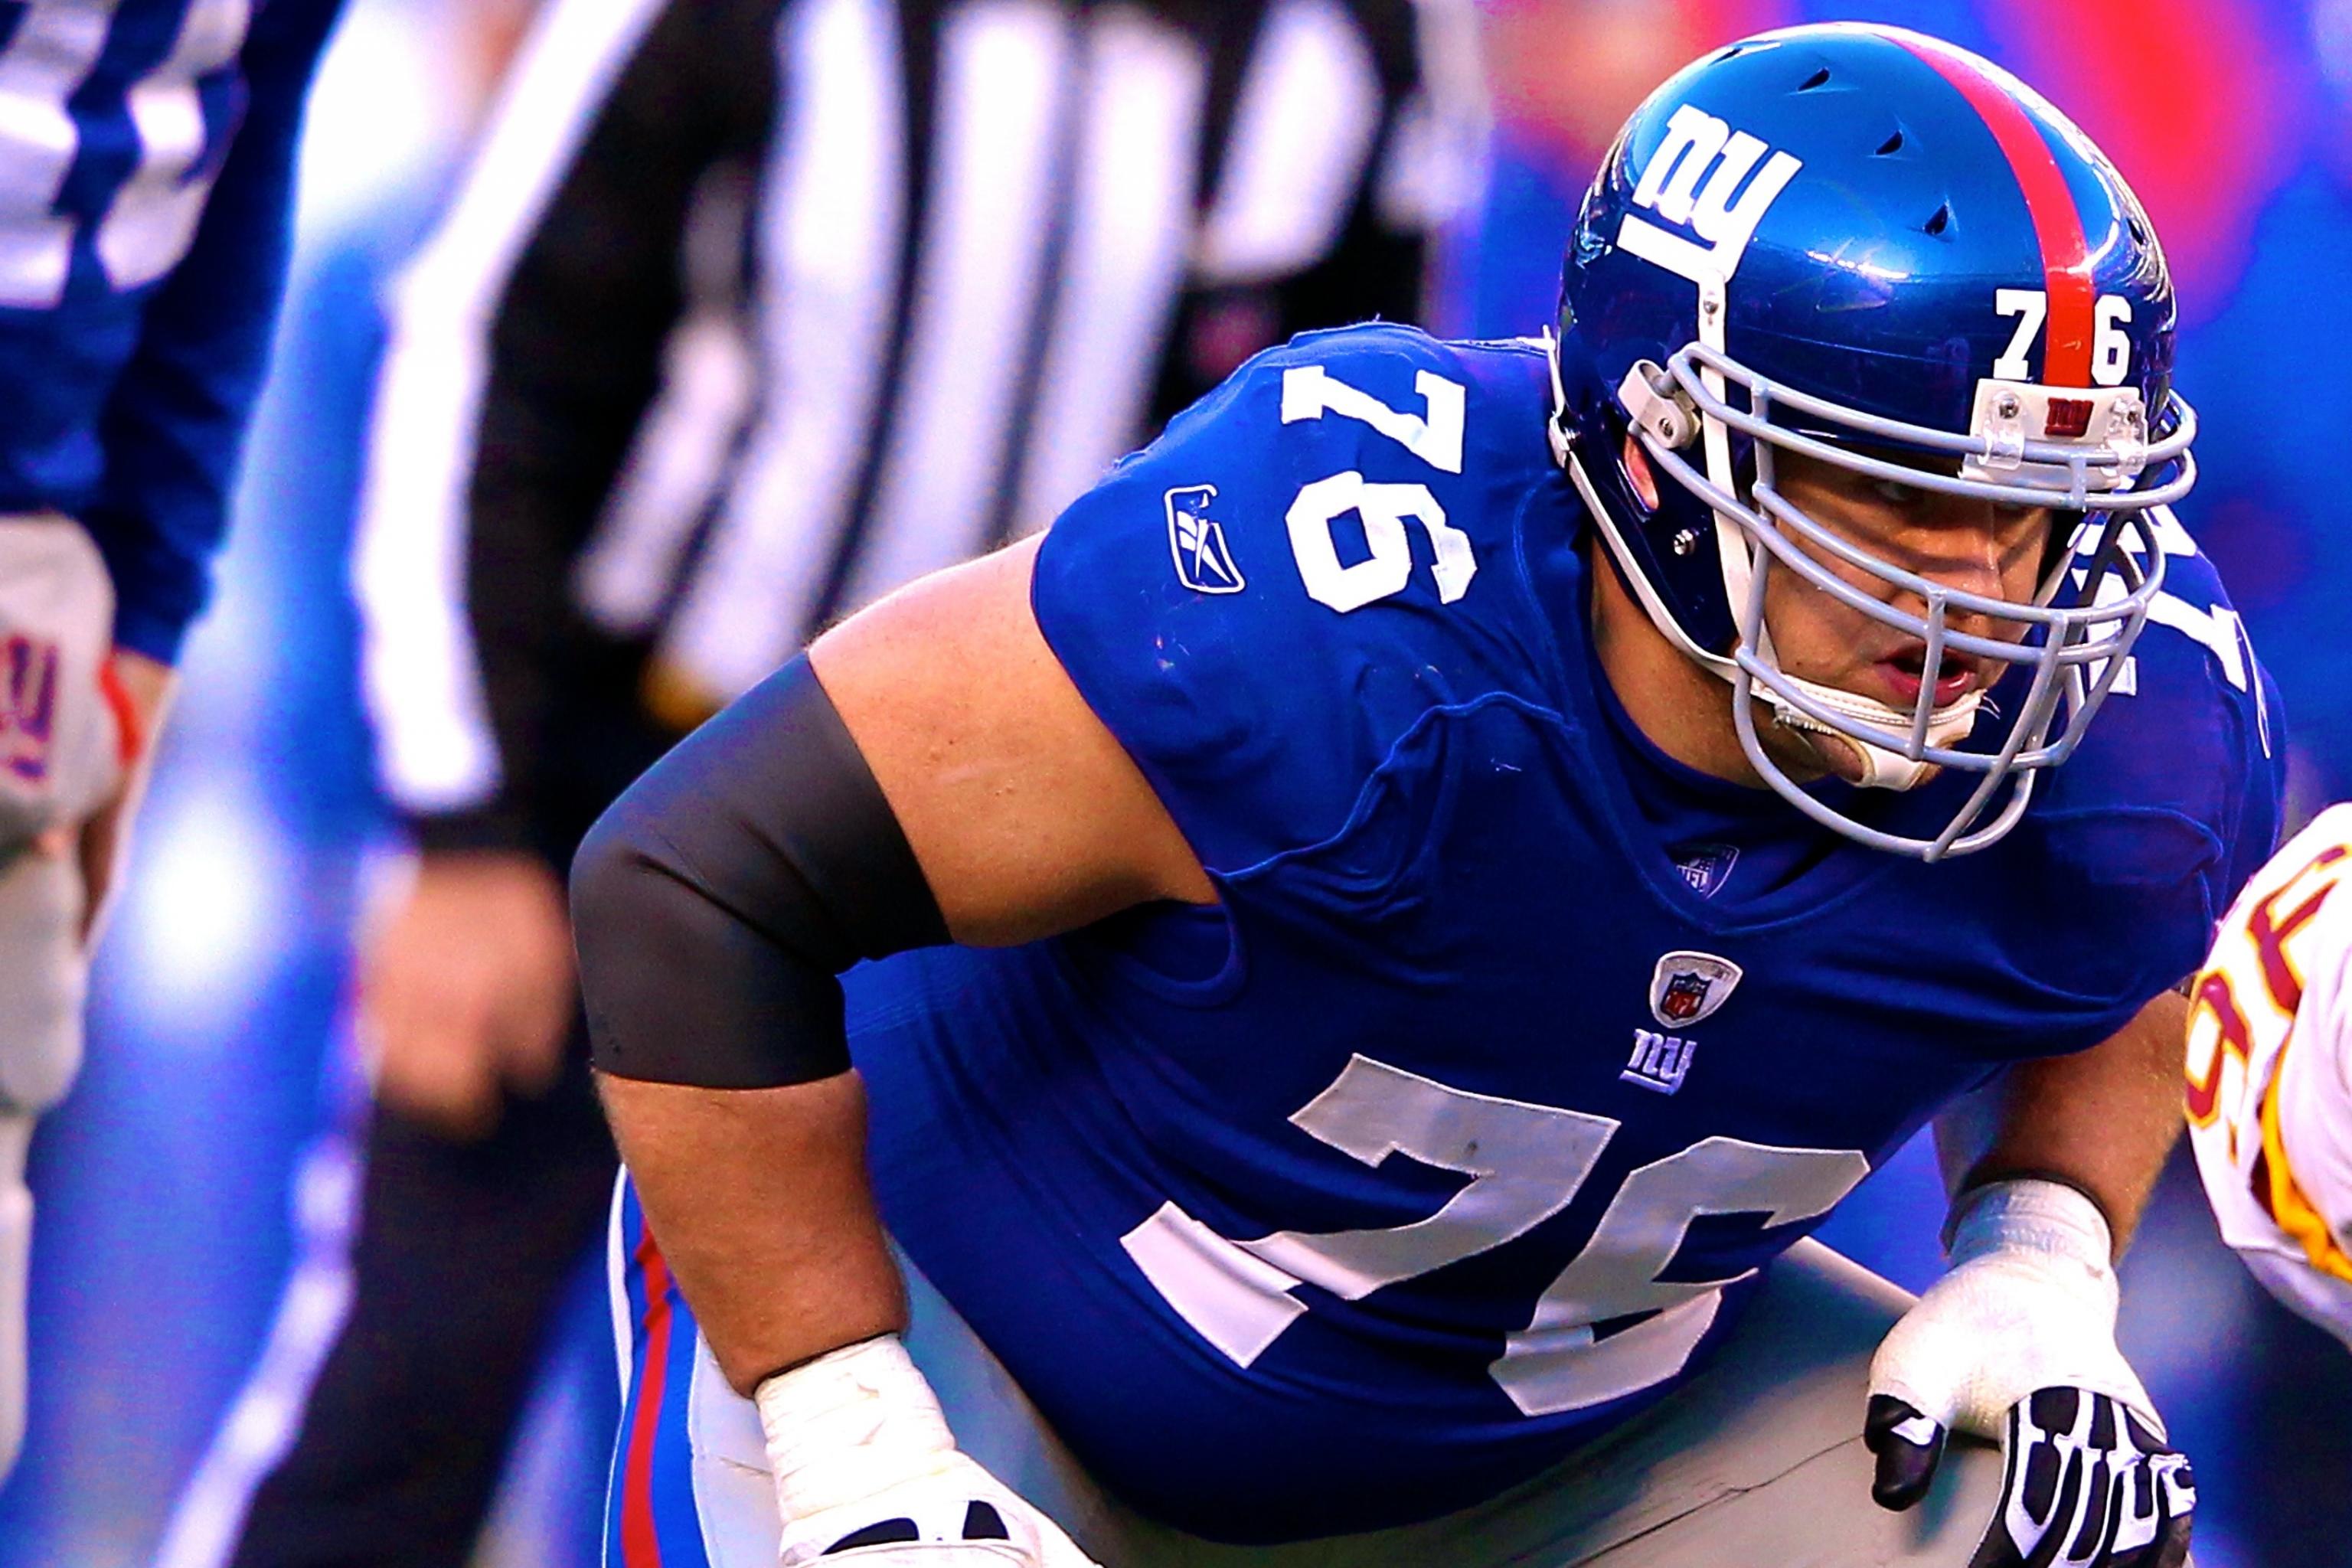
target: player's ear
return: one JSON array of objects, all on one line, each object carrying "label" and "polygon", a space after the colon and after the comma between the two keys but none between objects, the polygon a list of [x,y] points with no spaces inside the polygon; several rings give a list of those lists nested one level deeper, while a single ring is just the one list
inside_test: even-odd
[{"label": "player's ear", "polygon": [[1655,511],[1659,506],[1660,493],[1654,471],[1634,437],[1630,432],[1623,437],[1622,455],[1624,468],[1637,497],[1646,510]]}]

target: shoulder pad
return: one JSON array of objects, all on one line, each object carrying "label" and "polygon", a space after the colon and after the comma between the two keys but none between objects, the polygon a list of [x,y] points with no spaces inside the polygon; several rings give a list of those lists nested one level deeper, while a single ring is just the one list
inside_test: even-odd
[{"label": "shoulder pad", "polygon": [[2128,661],[2075,756],[2057,769],[2018,836],[2021,849],[2032,845],[2068,883],[2086,940],[2126,940],[2143,955],[2145,994],[2152,994],[2196,967],[2214,921],[2273,847],[2282,817],[2285,742],[2278,699],[2211,564],[2168,513],[2161,521],[2167,561],[2166,585]]}]

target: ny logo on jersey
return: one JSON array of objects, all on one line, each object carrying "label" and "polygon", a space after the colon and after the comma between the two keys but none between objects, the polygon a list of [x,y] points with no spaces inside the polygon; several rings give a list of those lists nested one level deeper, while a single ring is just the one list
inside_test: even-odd
[{"label": "ny logo on jersey", "polygon": [[1173,488],[1164,497],[1171,553],[1180,581],[1188,588],[1205,594],[1234,594],[1245,588],[1245,581],[1234,561],[1221,525],[1207,516],[1208,504],[1218,493],[1213,485]]},{"label": "ny logo on jersey", "polygon": [[60,656],[56,644],[13,634],[0,643],[0,762],[16,778],[37,783],[47,777],[54,729]]},{"label": "ny logo on jersey", "polygon": [[1733,276],[1759,222],[1803,164],[1789,153],[1769,151],[1760,140],[1685,103],[1670,115],[1663,140],[1644,167],[1632,197],[1634,205],[1697,237],[1696,242],[1629,212],[1622,221],[1617,241],[1628,251],[1693,281],[1725,280]]},{"label": "ny logo on jersey", "polygon": [[1669,1096],[1678,1090],[1689,1068],[1696,1047],[1694,1040],[1636,1028],[1633,1051],[1626,1068],[1620,1073],[1621,1080]]}]

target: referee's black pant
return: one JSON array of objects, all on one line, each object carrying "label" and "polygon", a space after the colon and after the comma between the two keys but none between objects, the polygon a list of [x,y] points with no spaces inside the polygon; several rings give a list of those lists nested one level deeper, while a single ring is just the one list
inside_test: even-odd
[{"label": "referee's black pant", "polygon": [[455,1143],[375,1106],[369,1110],[360,1222],[353,1244],[352,1314],[320,1369],[292,1448],[256,1490],[232,1563],[239,1568],[460,1568],[469,1558],[564,1290],[587,1249],[601,1241],[616,1166],[576,1026],[565,1071],[543,1096],[509,1099],[497,1131],[480,1142]]}]

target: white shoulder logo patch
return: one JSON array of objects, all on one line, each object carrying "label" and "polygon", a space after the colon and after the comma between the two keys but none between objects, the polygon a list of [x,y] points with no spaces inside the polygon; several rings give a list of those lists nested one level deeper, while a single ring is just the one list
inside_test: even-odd
[{"label": "white shoulder logo patch", "polygon": [[1240,593],[1247,584],[1234,560],[1221,525],[1208,516],[1209,502],[1218,494],[1214,486],[1202,485],[1171,489],[1164,496],[1171,555],[1180,582],[1196,592],[1219,595]]},{"label": "white shoulder logo patch", "polygon": [[1667,1028],[1688,1027],[1711,1016],[1727,1002],[1744,974],[1740,965],[1715,955],[1691,951],[1677,951],[1665,953],[1655,963],[1650,992],[1650,1004],[1654,1017]]}]

